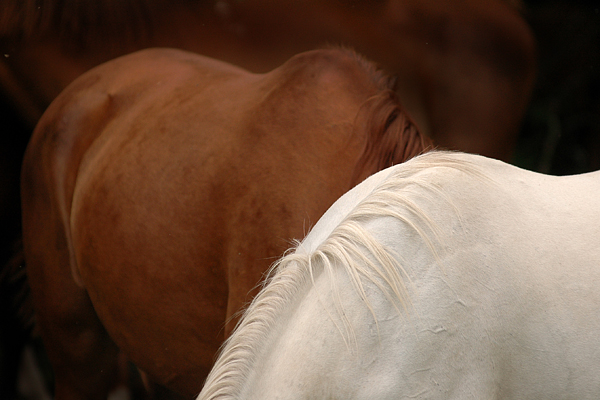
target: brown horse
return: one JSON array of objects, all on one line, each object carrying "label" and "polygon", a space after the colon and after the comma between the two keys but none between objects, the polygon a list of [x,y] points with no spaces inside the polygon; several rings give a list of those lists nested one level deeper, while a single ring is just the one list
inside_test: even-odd
[{"label": "brown horse", "polygon": [[115,379],[119,349],[154,380],[188,397],[198,393],[224,338],[232,331],[238,311],[251,299],[264,272],[296,239],[300,239],[340,195],[374,172],[424,151],[428,145],[401,108],[392,86],[394,81],[351,51],[336,49],[320,50],[299,54],[269,73],[255,74],[222,62],[178,50],[152,48],[102,64],[76,79],[49,107],[37,127],[26,152],[22,174],[23,237],[29,278],[39,326],[56,376],[56,399],[105,398]]},{"label": "brown horse", "polygon": [[283,1],[259,0],[2,0],[0,7],[0,121],[0,262],[5,261],[19,232],[18,181],[22,153],[31,131],[48,105],[70,82],[89,69],[118,56],[149,47],[170,47],[184,49],[235,64],[254,72],[269,72],[294,55],[330,44],[349,45],[398,77],[397,92],[422,132],[432,137],[442,146],[504,159],[510,158],[520,122],[529,98],[534,75],[534,37],[517,9],[504,0],[287,0]]}]

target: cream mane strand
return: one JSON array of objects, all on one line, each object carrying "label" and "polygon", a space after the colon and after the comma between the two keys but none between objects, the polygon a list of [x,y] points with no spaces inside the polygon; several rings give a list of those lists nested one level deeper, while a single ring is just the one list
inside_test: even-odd
[{"label": "cream mane strand", "polygon": [[[435,244],[440,243],[439,230],[418,205],[408,199],[404,193],[407,187],[414,186],[427,191],[443,201],[452,204],[440,188],[414,175],[418,172],[430,168],[452,168],[489,181],[471,162],[460,159],[449,152],[432,152],[415,158],[400,166],[356,206],[315,251],[308,254],[299,252],[290,253],[278,261],[271,269],[263,289],[248,308],[233,334],[225,343],[221,354],[206,381],[201,399],[235,399],[243,383],[251,371],[254,363],[263,350],[263,344],[277,321],[280,314],[296,300],[298,294],[321,273],[331,274],[335,268],[344,268],[357,292],[370,309],[369,303],[363,284],[365,280],[374,284],[392,302],[406,308],[410,302],[406,289],[406,282],[409,278],[398,261],[401,255],[393,254],[374,239],[364,226],[364,222],[383,217],[391,217],[402,221],[419,235],[437,259],[438,255]],[[338,310],[345,326],[340,331],[346,333],[345,342],[351,340],[352,330],[343,313]],[[333,295],[337,296],[335,282],[332,278]]]}]

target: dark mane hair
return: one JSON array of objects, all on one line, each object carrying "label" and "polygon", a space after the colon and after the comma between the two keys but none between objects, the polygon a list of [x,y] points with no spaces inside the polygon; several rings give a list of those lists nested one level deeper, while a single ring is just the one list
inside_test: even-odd
[{"label": "dark mane hair", "polygon": [[[0,9],[0,37],[15,40],[25,39],[32,36],[53,35],[58,35],[60,39],[70,44],[85,45],[92,40],[102,40],[108,38],[130,39],[137,40],[151,35],[153,23],[153,17],[160,8],[170,6],[166,0],[95,0],[91,1],[73,0],[3,0]],[[175,0],[182,3],[192,3],[188,0]]]},{"label": "dark mane hair", "polygon": [[354,126],[355,134],[366,137],[367,141],[362,156],[353,173],[353,183],[357,184],[368,176],[380,170],[406,161],[411,158],[422,153],[433,149],[433,142],[419,131],[412,119],[402,106],[395,89],[396,83],[396,78],[385,74],[379,70],[373,70],[373,67],[367,67],[372,77],[379,89],[379,93],[367,100],[362,106],[356,118]]}]

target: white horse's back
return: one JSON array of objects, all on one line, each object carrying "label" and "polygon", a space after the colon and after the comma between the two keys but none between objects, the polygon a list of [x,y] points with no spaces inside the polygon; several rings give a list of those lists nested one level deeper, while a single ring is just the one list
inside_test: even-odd
[{"label": "white horse's back", "polygon": [[[213,399],[216,393],[243,399],[374,398],[510,398],[597,399],[600,391],[600,173],[563,177],[545,176],[481,157],[457,153],[431,153],[379,173],[345,195],[324,215],[296,252],[282,261],[270,284],[261,292],[224,350],[200,397]],[[252,349],[240,354],[240,346]]]}]

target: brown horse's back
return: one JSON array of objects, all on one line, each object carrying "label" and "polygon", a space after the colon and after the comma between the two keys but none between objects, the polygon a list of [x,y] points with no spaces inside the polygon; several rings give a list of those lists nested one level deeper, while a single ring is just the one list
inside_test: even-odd
[{"label": "brown horse's back", "polygon": [[392,164],[423,149],[424,142],[400,110],[385,78],[368,63],[348,51],[325,50],[301,54],[270,73],[258,75],[210,59],[175,50],[147,50],[112,61],[86,73],[63,92],[41,119],[25,157],[22,179],[25,251],[39,324],[55,370],[57,398],[102,396],[112,380],[104,378],[118,373],[116,353],[120,349],[155,380],[190,397],[198,392],[222,341],[231,330],[235,315],[250,298],[264,271],[296,239],[301,239],[308,229],[337,198],[364,177],[383,166],[379,160]]}]

